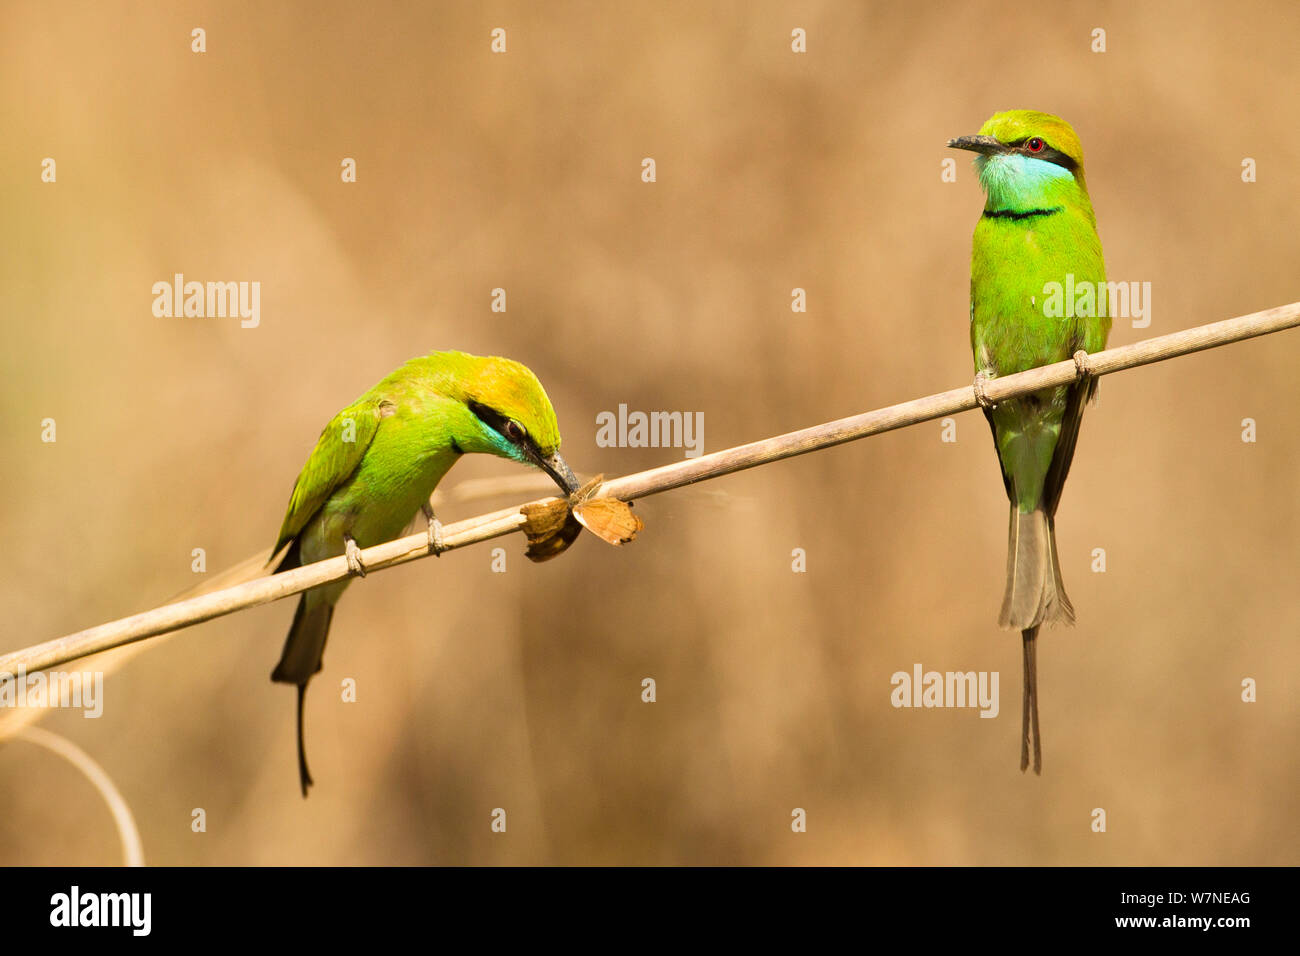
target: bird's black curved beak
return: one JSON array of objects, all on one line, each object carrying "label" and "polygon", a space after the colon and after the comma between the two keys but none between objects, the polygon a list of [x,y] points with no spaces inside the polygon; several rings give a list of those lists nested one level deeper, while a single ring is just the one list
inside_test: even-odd
[{"label": "bird's black curved beak", "polygon": [[577,478],[564,460],[557,451],[549,456],[542,456],[540,452],[536,452],[536,464],[552,478],[567,496],[578,490],[581,486]]},{"label": "bird's black curved beak", "polygon": [[950,148],[969,150],[987,155],[991,155],[1009,151],[1009,148],[994,137],[981,135],[964,136],[948,140],[946,145]]}]

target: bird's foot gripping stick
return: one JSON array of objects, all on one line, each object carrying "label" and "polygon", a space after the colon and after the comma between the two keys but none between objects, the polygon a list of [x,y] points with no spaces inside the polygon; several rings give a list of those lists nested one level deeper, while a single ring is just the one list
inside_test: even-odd
[{"label": "bird's foot gripping stick", "polygon": [[442,525],[435,516],[432,506],[426,502],[421,509],[426,519],[428,534],[428,551],[438,557],[447,549],[443,540]]},{"label": "bird's foot gripping stick", "polygon": [[361,550],[354,538],[350,535],[345,535],[345,554],[347,561],[349,572],[360,577],[364,577],[366,573],[360,554]]},{"label": "bird's foot gripping stick", "polygon": [[981,407],[987,410],[992,409],[996,404],[988,398],[985,391],[985,386],[992,378],[983,370],[979,370],[976,375],[973,384],[973,388],[976,400]]},{"label": "bird's foot gripping stick", "polygon": [[1076,366],[1078,380],[1084,380],[1093,377],[1094,374],[1088,366],[1089,354],[1085,351],[1081,349],[1073,354],[1072,358]]}]

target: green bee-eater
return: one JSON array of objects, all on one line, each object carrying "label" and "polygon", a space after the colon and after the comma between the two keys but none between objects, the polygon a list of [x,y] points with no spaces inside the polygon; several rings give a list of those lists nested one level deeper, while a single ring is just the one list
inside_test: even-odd
[{"label": "green bee-eater", "polygon": [[[971,273],[970,321],[977,394],[986,379],[1072,358],[1078,351],[1093,352],[1104,349],[1109,329],[1103,254],[1085,182],[1082,147],[1072,127],[1057,116],[1037,111],[1013,110],[992,115],[977,135],[950,140],[948,146],[978,152],[974,165],[987,201],[974,233]],[[1032,734],[1035,773],[1041,773],[1035,638],[1043,623],[1074,623],[1074,612],[1062,582],[1055,539],[1054,518],[1073,455],[1085,402],[1096,395],[1097,379],[1081,377],[1075,384],[1049,389],[992,406],[984,403],[1010,504],[1007,582],[999,624],[1022,632],[1024,679],[1021,769],[1027,768]],[[1082,300],[1084,314],[1047,291],[1091,286],[1096,294]]]},{"label": "green bee-eater", "polygon": [[[441,529],[428,502],[437,484],[463,454],[476,452],[496,455],[545,470],[568,495],[580,485],[558,452],[561,441],[555,412],[540,382],[527,367],[507,359],[444,350],[410,360],[340,412],[326,426],[297,480],[273,553],[288,547],[275,572],[346,554],[353,574],[365,575],[358,551],[396,538],[420,510],[428,521],[430,552],[441,551]],[[334,607],[350,578],[303,592],[273,680],[298,685],[297,731],[300,780],[304,797],[312,781],[306,762],[303,738],[303,707],[307,683],[319,669]]]}]

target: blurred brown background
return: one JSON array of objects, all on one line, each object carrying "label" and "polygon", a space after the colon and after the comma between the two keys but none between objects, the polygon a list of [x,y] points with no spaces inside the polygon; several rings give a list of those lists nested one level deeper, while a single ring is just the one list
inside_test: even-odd
[{"label": "blurred brown background", "polygon": [[[1079,130],[1111,278],[1154,283],[1151,328],[1116,321],[1114,345],[1299,299],[1300,9],[1293,3],[1046,4],[998,2],[936,5],[851,3],[73,4],[0,5],[2,377],[0,652],[149,608],[194,583],[190,550],[205,547],[212,572],[271,544],[296,474],[327,418],[408,357],[442,347],[511,356],[537,371],[559,412],[568,460],[581,472],[619,474],[681,458],[678,449],[598,449],[594,416],[616,408],[704,411],[707,451],[968,383],[967,256],[982,200],[967,157],[943,148],[1000,108],[1057,111]],[[643,537],[617,552],[588,536],[558,562],[529,565],[519,536],[369,577],[340,602],[324,667],[308,698],[308,748],[318,785],[305,803],[296,789],[292,690],[268,682],[293,612],[287,601],[198,626],[148,649],[108,677],[103,718],[56,711],[42,724],[85,747],[124,791],[153,864],[554,863],[1297,864],[1300,473],[1300,333],[1291,332],[1109,377],[1086,423],[1058,522],[1063,570],[1080,622],[1041,641],[1045,775],[1019,774],[1020,640],[995,626],[1004,579],[1006,503],[986,425],[975,412],[960,417],[955,445],[932,423],[642,501]],[[0,863],[116,863],[121,853],[104,803],[73,767],[24,741],[0,744]],[[927,669],[1000,671],[1001,715],[891,708],[889,675],[918,661]],[[151,285],[172,277],[262,282],[262,321],[153,318]],[[487,458],[459,464],[446,483],[520,470]],[[513,503],[497,498],[447,507],[445,522]],[[508,549],[508,573],[490,573],[493,545]],[[791,314],[791,288],[807,289],[808,314]],[[57,185],[39,182],[44,156],[57,159]],[[1259,681],[1258,703],[1239,701],[1243,677]],[[494,26],[507,28],[507,54],[489,52]],[[508,289],[508,313],[488,310],[495,286]],[[808,833],[791,833],[791,808],[807,809]],[[958,182],[940,182],[940,161],[957,157]],[[1258,183],[1241,183],[1242,158],[1258,160]],[[1108,833],[1090,832],[1092,808],[1107,809]],[[489,831],[494,807],[508,810],[508,833]],[[792,28],[807,30],[808,53],[790,52]],[[1092,28],[1107,30],[1108,53],[1090,52]],[[358,160],[358,183],[339,182],[346,156]],[[639,700],[645,676],[658,680],[658,703]],[[57,444],[39,441],[44,417],[57,419]],[[345,677],[358,681],[358,703],[339,702]],[[190,832],[192,808],[207,810],[207,833]],[[1089,571],[1095,547],[1107,549],[1108,573]],[[1258,421],[1258,443],[1240,441],[1244,417]],[[794,547],[807,550],[807,574],[790,572]],[[207,29],[207,53],[189,51],[196,26]],[[645,156],[657,160],[658,182],[640,182]]]}]

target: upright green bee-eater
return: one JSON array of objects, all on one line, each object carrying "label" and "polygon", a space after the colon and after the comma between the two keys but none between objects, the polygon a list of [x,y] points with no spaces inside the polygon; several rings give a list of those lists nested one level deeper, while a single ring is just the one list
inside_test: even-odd
[{"label": "upright green bee-eater", "polygon": [[[978,394],[984,380],[1072,358],[1077,353],[1103,350],[1110,327],[1102,250],[1085,182],[1082,147],[1072,127],[1057,116],[1037,111],[1015,110],[994,114],[976,135],[950,140],[948,146],[978,152],[974,165],[987,201],[974,233],[971,273],[970,328]],[[991,406],[983,402],[993,436],[1010,505],[1007,581],[999,624],[1022,632],[1024,679],[1021,770],[1027,769],[1032,735],[1035,773],[1041,773],[1035,638],[1042,623],[1074,623],[1074,611],[1062,583],[1053,521],[1075,448],[1085,402],[1096,395],[1097,379],[1081,377],[1075,384],[1048,389]],[[1083,288],[1089,283],[1094,291],[1078,315],[1073,301],[1063,302],[1058,290]]]},{"label": "upright green bee-eater", "polygon": [[[487,453],[537,467],[549,474],[567,495],[580,485],[558,452],[561,441],[555,412],[540,382],[527,367],[507,359],[447,351],[416,358],[397,369],[328,422],[298,478],[272,555],[288,545],[276,573],[346,553],[352,573],[364,576],[359,550],[396,538],[420,510],[428,521],[430,552],[441,551],[441,529],[428,502],[437,484],[463,453]],[[303,592],[273,680],[298,685],[297,731],[300,780],[304,797],[311,783],[303,741],[303,707],[307,683],[319,669],[334,607],[350,578]]]}]

